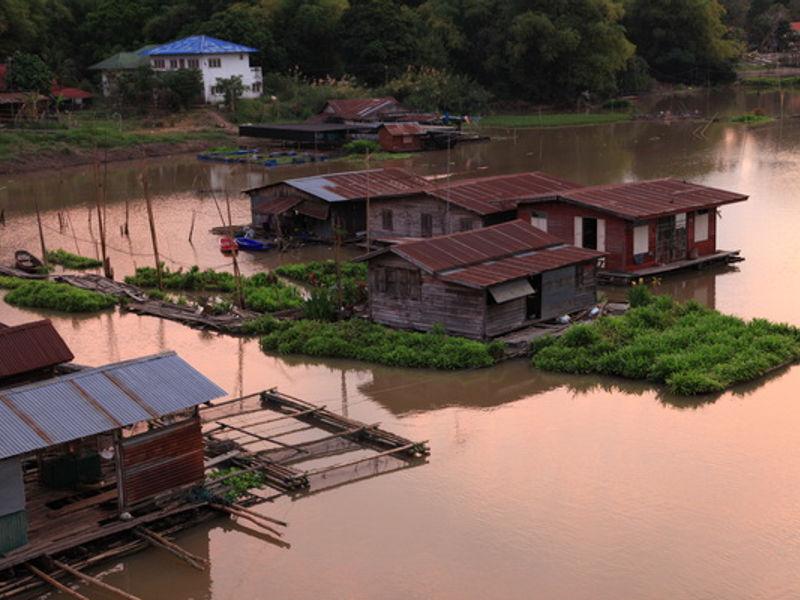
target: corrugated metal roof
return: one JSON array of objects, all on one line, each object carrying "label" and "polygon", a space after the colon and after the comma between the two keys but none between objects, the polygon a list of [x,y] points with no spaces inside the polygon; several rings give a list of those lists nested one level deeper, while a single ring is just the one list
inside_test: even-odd
[{"label": "corrugated metal roof", "polygon": [[11,327],[0,327],[0,378],[7,377],[50,367],[73,360],[74,356],[64,341],[49,320],[42,320]]},{"label": "corrugated metal roof", "polygon": [[294,207],[299,203],[303,202],[303,198],[293,197],[281,197],[279,198],[272,198],[261,200],[254,210],[255,214],[268,215],[275,215],[282,214]]},{"label": "corrugated metal roof", "polygon": [[93,97],[93,94],[87,91],[72,87],[63,87],[55,85],[51,87],[51,94],[54,96],[59,96],[70,100],[81,99],[88,99]]},{"label": "corrugated metal roof", "polygon": [[417,123],[386,123],[382,126],[391,136],[407,136],[422,135],[427,133],[426,129]]},{"label": "corrugated metal roof", "polygon": [[604,211],[628,220],[640,220],[717,206],[746,200],[749,196],[742,194],[672,179],[662,179],[582,188],[562,193],[558,196],[566,201]]},{"label": "corrugated metal roof", "polygon": [[86,370],[30,385],[0,391],[0,460],[84,437],[98,434],[187,409],[225,395],[224,391],[172,352],[161,354]]},{"label": "corrugated metal roof", "polygon": [[395,98],[391,97],[375,98],[337,99],[328,100],[321,114],[323,116],[336,116],[343,119],[362,120],[373,118],[377,118],[382,112],[387,112],[399,108],[399,103]]},{"label": "corrugated metal roof", "polygon": [[429,194],[481,215],[485,215],[514,210],[521,199],[553,197],[558,193],[579,188],[578,184],[541,172],[526,172],[488,177],[476,178],[439,184]]},{"label": "corrugated metal roof", "polygon": [[153,45],[147,45],[132,52],[120,52],[89,67],[90,70],[122,70],[135,69],[149,64],[149,58],[146,53],[157,46]]},{"label": "corrugated metal roof", "polygon": [[410,193],[428,188],[430,185],[428,181],[405,170],[397,168],[379,168],[375,169],[316,175],[302,178],[290,179],[284,181],[246,190],[243,192],[250,194],[278,185],[285,184],[328,202],[334,202],[365,199],[368,193],[372,198]]},{"label": "corrugated metal roof", "polygon": [[180,55],[194,55],[244,53],[254,53],[259,51],[257,49],[204,35],[197,35],[188,37],[161,45],[146,51],[149,56]]}]

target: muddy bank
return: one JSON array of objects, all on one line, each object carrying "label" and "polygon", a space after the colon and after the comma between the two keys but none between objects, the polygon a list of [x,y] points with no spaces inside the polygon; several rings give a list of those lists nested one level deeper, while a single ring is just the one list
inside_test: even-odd
[{"label": "muddy bank", "polygon": [[[0,161],[0,175],[7,175],[79,166],[91,164],[95,161],[95,155],[93,151],[85,149],[76,149],[68,153],[49,151],[21,154],[12,159]],[[214,140],[194,140],[175,143],[158,142],[108,149],[107,154],[107,160],[111,162],[133,160],[145,158],[160,157],[197,152],[225,144],[223,138]],[[101,154],[105,159],[105,150],[100,150]]]}]

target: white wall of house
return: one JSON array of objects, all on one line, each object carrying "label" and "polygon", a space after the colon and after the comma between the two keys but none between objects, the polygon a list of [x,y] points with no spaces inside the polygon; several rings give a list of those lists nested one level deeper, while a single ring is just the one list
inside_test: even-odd
[{"label": "white wall of house", "polygon": [[196,68],[201,71],[203,80],[203,100],[208,103],[220,103],[224,102],[224,97],[217,89],[216,80],[239,75],[245,87],[243,98],[255,98],[261,96],[263,89],[263,83],[261,67],[250,67],[250,55],[246,53],[236,54],[185,55],[167,56],[159,55],[150,57],[150,63],[152,68],[159,71],[186,68]]}]

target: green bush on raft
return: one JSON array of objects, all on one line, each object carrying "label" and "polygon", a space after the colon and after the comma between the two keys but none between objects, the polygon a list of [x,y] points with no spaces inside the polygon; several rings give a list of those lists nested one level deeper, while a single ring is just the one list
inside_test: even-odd
[{"label": "green bush on raft", "polygon": [[445,370],[485,367],[493,365],[503,354],[503,344],[498,342],[490,344],[446,335],[439,332],[422,333],[395,330],[358,319],[331,323],[309,320],[292,321],[260,320],[246,324],[245,331],[263,333],[260,343],[262,350],[282,354],[301,354],[320,357],[345,358],[399,367],[426,368]]},{"label": "green bush on raft", "polygon": [[82,269],[97,268],[102,266],[102,261],[95,259],[82,256],[68,252],[62,249],[57,249],[47,252],[47,259],[49,263],[58,264],[69,269],[74,269],[78,270]]},{"label": "green bush on raft", "polygon": [[8,293],[4,298],[7,303],[17,306],[29,308],[40,308],[72,313],[85,312],[95,312],[114,306],[118,300],[113,296],[76,288],[69,285],[46,281],[32,280],[24,282]]},{"label": "green bush on raft", "polygon": [[572,373],[612,375],[663,383],[674,393],[685,395],[719,392],[735,384],[756,379],[772,369],[800,359],[800,329],[784,324],[774,324],[762,319],[755,319],[749,322],[708,309],[693,301],[681,304],[666,296],[655,296],[644,286],[634,286],[629,293],[631,308],[624,316],[601,318],[593,324],[574,325],[560,338],[537,339],[531,346],[534,366],[545,370]]}]

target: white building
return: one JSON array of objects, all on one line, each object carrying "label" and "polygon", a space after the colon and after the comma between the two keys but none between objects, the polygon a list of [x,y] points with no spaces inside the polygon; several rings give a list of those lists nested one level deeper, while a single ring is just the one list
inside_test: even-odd
[{"label": "white building", "polygon": [[152,69],[161,71],[190,68],[200,70],[203,78],[203,100],[208,103],[220,103],[225,100],[216,83],[217,79],[224,79],[240,75],[245,88],[243,98],[254,98],[260,96],[263,90],[262,68],[250,66],[250,56],[256,49],[203,35],[189,37],[152,48],[147,51]]}]

